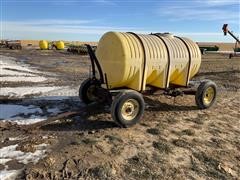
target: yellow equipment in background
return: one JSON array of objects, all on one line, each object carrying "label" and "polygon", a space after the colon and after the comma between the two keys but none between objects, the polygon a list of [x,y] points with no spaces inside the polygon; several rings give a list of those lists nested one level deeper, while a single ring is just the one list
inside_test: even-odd
[{"label": "yellow equipment in background", "polygon": [[161,34],[139,35],[132,33],[108,32],[100,39],[96,53],[97,58],[102,67],[103,73],[107,74],[109,88],[127,87],[139,91],[145,90],[147,84],[159,88],[168,88],[170,84],[182,86],[186,86],[191,78],[198,72],[201,62],[201,53],[197,44],[186,38],[175,37],[169,33]]},{"label": "yellow equipment in background", "polygon": [[42,41],[39,41],[39,46],[41,50],[48,50],[49,49],[49,45],[48,41],[44,40],[40,40]]},{"label": "yellow equipment in background", "polygon": [[63,50],[65,46],[63,41],[56,41],[58,42],[54,43],[56,47],[57,50]]},{"label": "yellow equipment in background", "polygon": [[41,50],[55,49],[54,48],[57,50],[62,50],[66,47],[65,46],[63,41],[57,41],[49,42],[45,40],[41,40],[40,42],[39,40],[39,46]]}]

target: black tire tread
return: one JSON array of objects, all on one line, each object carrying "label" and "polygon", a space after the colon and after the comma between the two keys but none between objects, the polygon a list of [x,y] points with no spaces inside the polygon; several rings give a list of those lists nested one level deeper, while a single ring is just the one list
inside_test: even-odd
[{"label": "black tire tread", "polygon": [[[132,126],[139,122],[144,112],[145,105],[144,100],[141,94],[135,91],[130,91],[132,92],[123,92],[118,94],[114,99],[111,106],[111,113],[112,117],[117,124],[121,127],[127,128]],[[133,98],[139,101],[140,105],[140,109],[139,113],[133,120],[129,121],[124,120],[119,114],[120,107],[119,107],[125,100],[132,98]]]},{"label": "black tire tread", "polygon": [[92,82],[90,78],[86,79],[82,82],[82,83],[79,89],[79,96],[80,100],[81,100],[86,104],[88,104],[92,102],[87,96],[87,92],[88,88],[92,85]]},{"label": "black tire tread", "polygon": [[[207,80],[203,80],[198,87],[196,92],[195,99],[196,105],[197,105],[199,109],[206,109],[210,107],[215,103],[217,94],[217,87],[215,83],[213,81],[209,80],[205,79]],[[211,86],[213,87],[215,91],[215,95],[212,101],[209,105],[205,105],[203,101],[203,95],[205,91],[208,87],[209,87]]]}]

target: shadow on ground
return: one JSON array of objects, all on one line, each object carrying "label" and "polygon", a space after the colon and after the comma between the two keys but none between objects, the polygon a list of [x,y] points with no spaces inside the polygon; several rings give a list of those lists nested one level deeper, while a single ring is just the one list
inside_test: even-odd
[{"label": "shadow on ground", "polygon": [[[70,117],[65,117],[67,118],[63,119],[56,123],[52,123],[41,126],[41,129],[47,131],[95,131],[107,129],[112,128],[119,128],[119,127],[111,118],[109,111],[109,107],[102,104],[101,104],[94,103],[87,106],[79,106],[76,110],[75,106],[74,110],[77,114]],[[68,110],[71,111],[71,109]]]},{"label": "shadow on ground", "polygon": [[157,100],[154,100],[148,97],[144,97],[145,101],[146,104],[148,105],[146,109],[148,111],[189,111],[198,110],[197,106],[193,106],[189,105],[191,106],[179,105],[174,105],[161,102]]}]

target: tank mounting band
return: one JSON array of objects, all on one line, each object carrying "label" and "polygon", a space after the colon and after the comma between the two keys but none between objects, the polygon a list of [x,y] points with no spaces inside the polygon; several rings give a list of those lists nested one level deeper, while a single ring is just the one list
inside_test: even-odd
[{"label": "tank mounting band", "polygon": [[137,33],[130,32],[126,32],[133,35],[139,40],[139,41],[142,47],[143,51],[143,69],[142,78],[141,87],[141,91],[143,91],[144,87],[143,88],[144,84],[145,75],[146,65],[146,49],[142,40],[139,35],[135,34]]},{"label": "tank mounting band", "polygon": [[187,73],[186,86],[188,86],[189,77],[190,75],[190,71],[192,60],[191,52],[189,47],[184,39],[180,37],[176,36],[175,37],[179,39],[183,42],[187,49],[189,57],[189,61]]},{"label": "tank mounting band", "polygon": [[167,76],[165,84],[165,88],[169,87],[168,86],[168,81],[170,73],[170,65],[171,61],[169,47],[168,47],[166,42],[165,41],[162,37],[158,35],[158,33],[154,34],[149,34],[152,35],[153,35],[159,38],[160,39],[161,39],[165,46],[167,51],[168,57],[168,63],[167,72]]}]

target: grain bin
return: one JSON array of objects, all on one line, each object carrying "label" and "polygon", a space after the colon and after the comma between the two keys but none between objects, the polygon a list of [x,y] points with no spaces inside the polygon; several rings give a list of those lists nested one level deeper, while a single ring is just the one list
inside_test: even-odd
[{"label": "grain bin", "polygon": [[39,41],[39,46],[41,50],[45,50],[49,49],[49,45],[48,41],[44,40],[40,40],[42,41]]},{"label": "grain bin", "polygon": [[215,102],[217,89],[215,83],[209,80],[197,81],[190,81],[197,73],[201,64],[201,53],[197,44],[188,38],[174,36],[168,33],[158,33],[146,35],[142,34],[114,32],[107,32],[100,40],[97,48],[96,55],[92,50],[90,45],[87,46],[91,61],[92,69],[92,73],[91,78],[85,80],[81,85],[79,91],[80,99],[87,104],[94,102],[106,103],[111,106],[111,114],[116,123],[123,127],[127,127],[137,123],[143,115],[145,103],[142,94],[152,94],[157,91],[163,92],[161,94],[175,97],[181,95],[195,95],[195,99],[197,106],[201,109],[209,108]]},{"label": "grain bin", "polygon": [[65,46],[63,41],[58,41],[57,40],[56,45],[57,50],[63,50]]}]

